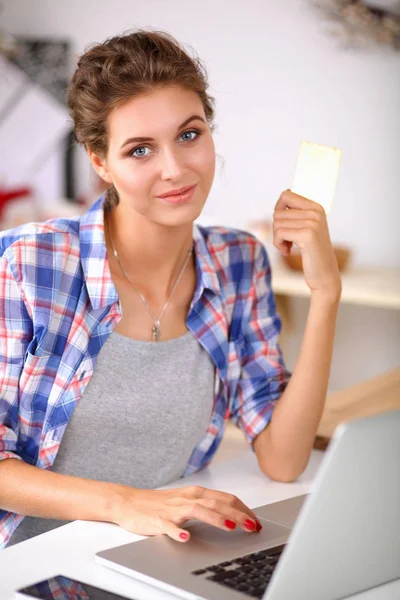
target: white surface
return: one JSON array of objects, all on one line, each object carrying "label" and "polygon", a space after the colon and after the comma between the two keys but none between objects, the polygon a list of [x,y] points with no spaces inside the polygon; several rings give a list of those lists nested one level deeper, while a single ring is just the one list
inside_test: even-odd
[{"label": "white surface", "polygon": [[[118,593],[124,594],[129,598],[140,600],[170,600],[175,597],[154,588],[148,586],[123,575],[95,564],[94,557],[96,552],[113,546],[138,540],[143,538],[127,532],[115,525],[104,523],[77,521],[2,551],[0,555],[0,600],[13,600],[15,589],[60,573],[93,585]],[[272,482],[261,473],[258,467],[255,455],[249,451],[239,456],[208,468],[202,472],[174,483],[166,487],[182,487],[193,484],[236,494],[243,501],[252,508],[309,492],[312,487],[312,482],[324,453],[313,450],[307,469],[297,482],[289,484]],[[356,600],[394,600],[400,598],[400,580],[352,597]]]},{"label": "white surface", "polygon": [[[400,309],[400,268],[355,268],[341,274],[342,280],[342,291],[341,302],[375,307]],[[310,291],[306,283],[302,272],[293,271],[277,263],[272,270],[272,286],[275,293],[292,296],[309,297]]]},{"label": "white surface", "polygon": [[292,192],[319,203],[323,206],[326,214],[330,212],[335,192],[341,156],[341,150],[306,141],[301,141],[293,182],[291,188]]}]

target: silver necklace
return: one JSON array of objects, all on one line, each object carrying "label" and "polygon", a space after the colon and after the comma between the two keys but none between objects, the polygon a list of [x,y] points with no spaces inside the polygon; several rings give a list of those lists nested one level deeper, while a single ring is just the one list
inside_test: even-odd
[{"label": "silver necklace", "polygon": [[181,270],[169,296],[158,318],[154,316],[144,296],[134,285],[128,276],[123,267],[120,260],[114,245],[109,224],[109,219],[106,217],[107,224],[107,228],[113,252],[114,255],[124,276],[129,283],[139,295],[151,316],[154,322],[154,326],[152,328],[152,341],[159,341],[161,333],[160,328],[160,323],[163,315],[170,301],[170,299],[182,276],[193,250],[194,245],[193,244],[188,252]]}]

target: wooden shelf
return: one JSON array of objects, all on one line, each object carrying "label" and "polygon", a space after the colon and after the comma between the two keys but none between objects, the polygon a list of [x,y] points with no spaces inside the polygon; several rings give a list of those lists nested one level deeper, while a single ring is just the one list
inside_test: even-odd
[{"label": "wooden shelf", "polygon": [[400,409],[400,367],[351,387],[328,395],[322,417],[318,429],[318,435],[330,438],[338,424],[362,417],[393,410]]},{"label": "wooden shelf", "polygon": [[[400,268],[376,268],[355,268],[342,273],[342,291],[341,302],[374,307],[400,309]],[[282,264],[278,263],[272,266],[272,286],[275,294],[290,296],[309,297],[310,291],[301,272],[293,271]]]}]

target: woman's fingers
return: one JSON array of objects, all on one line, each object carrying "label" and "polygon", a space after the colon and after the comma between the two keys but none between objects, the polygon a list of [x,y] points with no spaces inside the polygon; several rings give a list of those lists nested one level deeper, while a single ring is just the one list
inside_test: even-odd
[{"label": "woman's fingers", "polygon": [[212,499],[214,498],[219,500],[228,505],[239,509],[252,518],[256,520],[257,518],[254,512],[248,507],[235,495],[217,490],[195,486],[197,487],[191,488],[185,488],[183,489],[190,490],[190,494],[197,498]]},{"label": "woman's fingers", "polygon": [[[213,522],[207,521],[209,523],[224,529],[229,528],[225,523],[226,520],[230,521],[247,531],[260,530],[261,526],[254,512],[239,499],[235,495],[215,490],[205,488],[189,489],[189,494],[193,499],[194,504],[191,506],[203,506],[212,513],[203,513],[203,515],[214,513],[215,517]],[[190,512],[190,518],[202,519],[202,516],[194,515]],[[193,512],[197,509],[193,507]]]},{"label": "woman's fingers", "polygon": [[305,209],[307,210],[293,209],[279,209],[275,210],[273,216],[275,220],[299,220],[304,219],[319,222],[326,216],[320,212],[315,210]]},{"label": "woman's fingers", "polygon": [[325,212],[322,206],[318,203],[298,195],[288,190],[283,191],[275,206],[275,210],[283,210],[287,208],[292,209],[308,210],[312,210],[323,213]]},{"label": "woman's fingers", "polygon": [[295,219],[291,220],[279,219],[275,219],[273,226],[273,228],[275,231],[282,228],[289,229],[317,229],[318,224],[315,220],[303,219]]},{"label": "woman's fingers", "polygon": [[177,541],[184,543],[190,540],[190,534],[187,530],[183,529],[177,525],[172,521],[163,518],[161,525],[161,532],[164,534]]},{"label": "woman's fingers", "polygon": [[216,495],[216,498],[241,511],[245,515],[245,519],[249,517],[257,523],[258,521],[256,514],[237,497],[234,495],[228,494],[224,492],[215,491]]},{"label": "woman's fingers", "polygon": [[284,255],[287,256],[290,254],[293,244],[293,242],[285,240],[278,246],[275,243],[275,247]]},{"label": "woman's fingers", "polygon": [[275,207],[273,226],[273,242],[276,248],[284,255],[289,255],[294,242],[301,249],[306,243],[313,243],[316,235],[318,231],[323,232],[327,227],[326,216],[323,208],[320,204],[293,193],[289,190],[285,190],[281,195]]},{"label": "woman's fingers", "polygon": [[294,243],[301,249],[306,245],[312,244],[315,233],[312,229],[306,228],[298,228],[300,229],[286,227],[282,227],[274,230],[274,245],[280,251],[282,244],[284,248],[286,242],[290,242]]},{"label": "woman's fingers", "polygon": [[[248,515],[238,510],[233,508],[214,498],[215,499],[203,499],[194,503],[186,509],[190,519],[196,519],[213,526],[226,531],[230,531],[239,527],[248,532],[256,530],[256,523],[254,519],[250,519]],[[248,527],[244,526],[247,521]]]},{"label": "woman's fingers", "polygon": [[[237,526],[247,531],[255,531],[257,524],[257,517],[249,514],[246,510],[242,510],[238,505],[234,506],[226,504],[223,500],[215,499],[202,499],[200,506],[204,507],[209,510],[218,515],[219,527],[225,529],[234,529]],[[227,522],[236,524],[234,528],[232,525],[226,525]]]}]

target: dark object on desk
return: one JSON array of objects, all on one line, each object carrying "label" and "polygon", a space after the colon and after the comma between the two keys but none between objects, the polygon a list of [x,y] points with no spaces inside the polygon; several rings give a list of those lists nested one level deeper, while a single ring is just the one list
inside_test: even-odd
[{"label": "dark object on desk", "polygon": [[33,584],[22,589],[17,590],[17,597],[30,598],[40,600],[56,600],[60,599],[69,600],[127,600],[127,596],[122,596],[113,592],[109,592],[105,590],[67,577],[62,575],[58,575],[49,579]]},{"label": "dark object on desk", "polygon": [[[344,271],[347,267],[350,257],[351,253],[350,249],[345,247],[339,246],[335,246],[333,247],[340,272]],[[302,271],[302,259],[300,251],[296,249],[292,249],[290,255],[283,257],[286,265],[291,269],[297,271]]]}]

